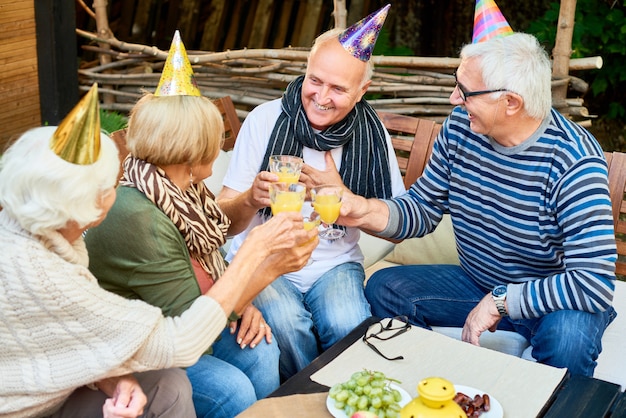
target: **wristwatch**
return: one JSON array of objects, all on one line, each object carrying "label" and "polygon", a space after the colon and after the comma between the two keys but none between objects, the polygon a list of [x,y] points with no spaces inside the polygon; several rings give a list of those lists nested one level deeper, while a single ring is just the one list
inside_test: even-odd
[{"label": "wristwatch", "polygon": [[492,291],[492,297],[499,312],[501,317],[509,316],[505,306],[505,302],[507,293],[507,285],[497,285]]}]

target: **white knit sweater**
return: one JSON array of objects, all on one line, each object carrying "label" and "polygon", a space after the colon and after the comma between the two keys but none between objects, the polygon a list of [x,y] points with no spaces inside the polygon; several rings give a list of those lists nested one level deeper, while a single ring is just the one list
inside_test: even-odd
[{"label": "white knit sweater", "polygon": [[217,302],[203,295],[180,317],[164,319],[159,309],[138,300],[128,300],[101,289],[87,268],[88,258],[82,238],[72,245],[59,234],[43,239],[34,237],[22,229],[15,220],[9,217],[6,211],[0,211],[0,390],[0,417],[22,417],[47,415],[59,407],[75,388],[107,377],[152,369],[187,366],[193,364],[223,330],[227,320],[226,315]]}]

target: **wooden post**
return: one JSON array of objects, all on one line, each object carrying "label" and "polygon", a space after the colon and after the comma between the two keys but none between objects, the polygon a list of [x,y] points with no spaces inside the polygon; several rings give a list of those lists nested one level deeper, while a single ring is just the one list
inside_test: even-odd
[{"label": "wooden post", "polygon": [[[112,38],[112,33],[109,27],[107,5],[107,0],[94,0],[93,5],[95,13],[96,19],[97,32],[99,36],[105,39],[109,39]],[[111,63],[111,55],[104,53],[99,54],[100,65]],[[106,94],[101,94],[102,102],[108,104],[114,103],[115,99],[113,95],[104,93]],[[105,50],[109,50],[111,45],[104,43],[99,43],[100,47]],[[100,86],[107,88],[112,88],[112,86]]]},{"label": "wooden post", "polygon": [[334,0],[334,9],[333,14],[335,23],[334,28],[347,28],[347,15],[346,0]]},{"label": "wooden post", "polygon": [[[569,77],[569,62],[572,50],[571,46],[573,34],[576,5],[576,0],[561,0],[557,30],[555,44],[553,51],[553,68],[552,73],[553,79],[563,79]],[[553,88],[552,93],[553,106],[559,109],[566,106],[565,101],[567,95],[568,83],[563,83],[563,85]]]}]

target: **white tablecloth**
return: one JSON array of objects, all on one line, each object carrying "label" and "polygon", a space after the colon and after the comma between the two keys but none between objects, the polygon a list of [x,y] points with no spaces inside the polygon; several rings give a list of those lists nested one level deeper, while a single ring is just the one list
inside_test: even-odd
[{"label": "white tablecloth", "polygon": [[458,341],[434,332],[413,326],[410,330],[387,341],[369,340],[389,358],[400,355],[405,356],[403,360],[389,361],[378,355],[361,340],[356,342],[326,366],[310,377],[313,381],[328,386],[348,380],[353,372],[365,369],[382,371],[388,376],[401,381],[400,385],[413,397],[417,396],[416,389],[417,383],[424,378],[434,376],[446,378],[455,384],[472,387],[485,392],[500,402],[506,418],[527,418],[537,416],[565,375],[567,369],[559,369]]}]

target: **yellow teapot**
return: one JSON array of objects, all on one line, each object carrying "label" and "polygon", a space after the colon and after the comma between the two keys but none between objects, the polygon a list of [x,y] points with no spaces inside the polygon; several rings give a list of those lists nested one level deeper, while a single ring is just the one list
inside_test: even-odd
[{"label": "yellow teapot", "polygon": [[451,382],[443,378],[437,377],[430,377],[420,381],[417,386],[417,392],[419,396],[415,398],[403,407],[400,412],[400,418],[467,418],[466,414],[460,406],[453,400],[456,393],[454,386]]}]

